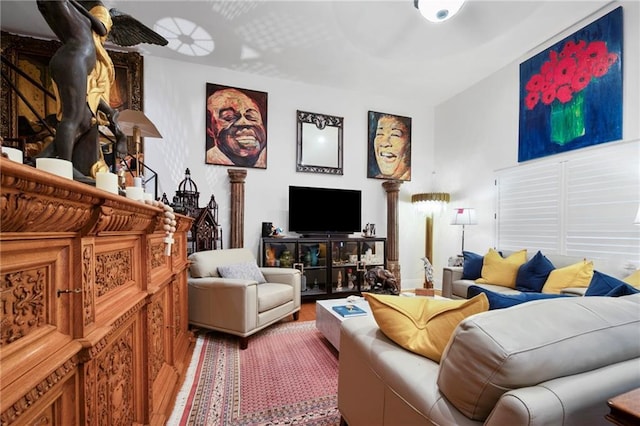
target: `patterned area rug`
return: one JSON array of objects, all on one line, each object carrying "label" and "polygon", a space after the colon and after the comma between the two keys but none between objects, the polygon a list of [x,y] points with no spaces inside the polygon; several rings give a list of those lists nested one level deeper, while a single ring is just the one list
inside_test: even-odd
[{"label": "patterned area rug", "polygon": [[315,321],[300,322],[285,322],[274,325],[250,337],[248,349],[240,351],[238,338],[215,332],[198,335],[193,357],[182,388],[178,395],[172,415],[167,425],[279,425],[302,424],[313,426],[339,425],[340,415],[337,409],[337,393],[338,363],[337,352],[315,327]]}]

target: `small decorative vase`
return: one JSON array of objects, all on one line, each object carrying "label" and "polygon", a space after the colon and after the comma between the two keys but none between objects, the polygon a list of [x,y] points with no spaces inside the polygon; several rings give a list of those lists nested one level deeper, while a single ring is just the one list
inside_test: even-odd
[{"label": "small decorative vase", "polygon": [[284,250],[281,255],[279,261],[280,259],[280,267],[285,268],[289,268],[292,266],[291,253],[289,250]]},{"label": "small decorative vase", "polygon": [[319,249],[317,248],[311,248],[308,253],[310,254],[310,265],[312,266],[316,266],[318,265],[319,257]]},{"label": "small decorative vase", "polygon": [[305,266],[309,266],[311,263],[311,252],[309,251],[308,250],[305,254],[303,259],[304,263]]},{"label": "small decorative vase", "polygon": [[584,115],[584,93],[582,91],[575,94],[572,100],[566,103],[561,103],[558,101],[554,101],[551,106],[550,121],[550,138],[552,142],[562,146],[585,134]]},{"label": "small decorative vase", "polygon": [[267,266],[271,267],[276,266],[276,258],[275,249],[269,246],[266,250],[266,266]]}]

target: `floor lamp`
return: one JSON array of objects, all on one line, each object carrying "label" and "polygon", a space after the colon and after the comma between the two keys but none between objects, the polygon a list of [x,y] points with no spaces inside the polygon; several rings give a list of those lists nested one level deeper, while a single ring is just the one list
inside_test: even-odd
[{"label": "floor lamp", "polygon": [[474,208],[454,208],[451,224],[456,225],[462,225],[462,238],[461,255],[463,255],[464,249],[464,237],[465,225],[473,225],[477,224],[476,212]]},{"label": "floor lamp", "polygon": [[139,155],[141,150],[141,137],[148,137],[161,138],[161,135],[155,126],[145,115],[142,111],[127,109],[120,112],[118,116],[118,124],[122,132],[127,136],[132,136],[135,144],[136,154],[136,176],[141,178],[141,170],[142,172],[140,157]]},{"label": "floor lamp", "polygon": [[[425,256],[428,262],[425,262],[425,270],[432,265],[434,261],[433,254],[433,220],[434,212],[442,211],[450,200],[450,194],[438,192],[432,192],[428,193],[421,193],[412,195],[411,201],[421,213],[426,214],[425,241]],[[427,276],[430,274],[425,273],[425,288],[429,289],[433,289],[433,283]]]}]

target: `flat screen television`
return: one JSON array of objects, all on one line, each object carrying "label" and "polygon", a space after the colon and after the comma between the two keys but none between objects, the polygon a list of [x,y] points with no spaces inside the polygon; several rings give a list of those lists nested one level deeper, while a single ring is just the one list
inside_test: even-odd
[{"label": "flat screen television", "polygon": [[322,188],[294,186],[289,186],[289,223],[288,230],[307,236],[336,234],[343,235],[361,231],[361,191],[357,190]]}]

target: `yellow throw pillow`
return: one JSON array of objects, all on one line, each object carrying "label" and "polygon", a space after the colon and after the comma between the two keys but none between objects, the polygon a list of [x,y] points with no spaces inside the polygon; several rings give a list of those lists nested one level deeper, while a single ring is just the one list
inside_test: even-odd
[{"label": "yellow throw pillow", "polygon": [[510,255],[505,259],[495,250],[489,248],[489,252],[484,257],[481,277],[476,280],[477,283],[492,284],[513,288],[516,286],[516,279],[519,267],[527,261],[527,253],[526,249],[515,252]]},{"label": "yellow throw pillow", "polygon": [[627,277],[621,280],[624,282],[627,283],[636,288],[640,288],[640,268],[633,273]]},{"label": "yellow throw pillow", "polygon": [[464,318],[477,313],[487,311],[489,306],[486,295],[482,293],[469,300],[445,300],[426,297],[408,297],[363,293],[369,303],[374,317],[380,329],[385,335],[403,348],[426,357],[439,363],[443,352],[453,332],[457,326]]},{"label": "yellow throw pillow", "polygon": [[570,287],[588,287],[592,279],[594,270],[592,261],[587,261],[586,260],[561,268],[554,269],[549,275],[542,289],[542,293],[560,294],[562,289]]}]

